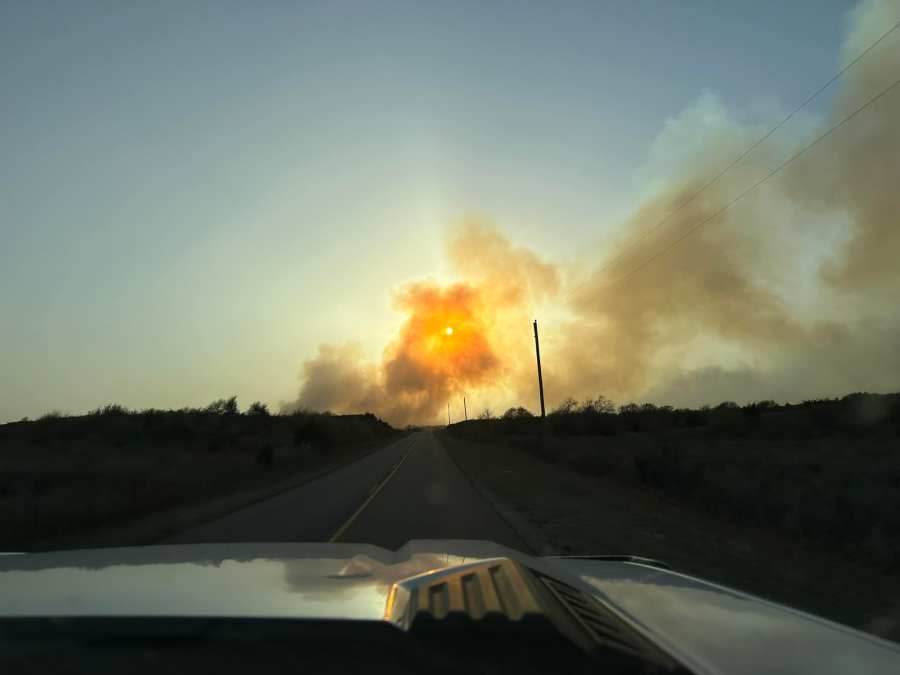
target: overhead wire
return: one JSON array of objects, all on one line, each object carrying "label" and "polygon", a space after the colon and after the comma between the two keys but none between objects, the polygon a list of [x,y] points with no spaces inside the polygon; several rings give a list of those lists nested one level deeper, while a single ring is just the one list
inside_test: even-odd
[{"label": "overhead wire", "polygon": [[[594,272],[593,277],[601,274],[623,258],[628,252],[647,239],[660,229],[675,215],[718,181],[792,119],[804,108],[833,84],[890,35],[900,27],[900,21],[898,21],[850,61],[781,120],[741,153],[726,166],[684,200],[680,202],[656,224],[629,244],[624,249]],[[570,297],[589,282],[586,280],[567,293]],[[797,157],[792,157],[772,173],[774,175]],[[843,121],[822,135],[828,135],[844,122]],[[771,175],[750,188],[747,193],[772,176]],[[641,269],[649,263],[644,263],[637,269]],[[867,107],[873,101],[869,101],[863,107]],[[629,276],[637,270],[633,270],[625,276]],[[649,262],[656,258],[658,254],[653,256]]]},{"label": "overhead wire", "polygon": [[896,79],[893,83],[870,98],[864,103],[780,164],[709,216],[701,220],[668,245],[622,276],[610,282],[609,286],[615,286],[637,273],[679,244],[696,231],[722,214],[747,195],[763,184],[826,138],[900,85],[900,79]]}]

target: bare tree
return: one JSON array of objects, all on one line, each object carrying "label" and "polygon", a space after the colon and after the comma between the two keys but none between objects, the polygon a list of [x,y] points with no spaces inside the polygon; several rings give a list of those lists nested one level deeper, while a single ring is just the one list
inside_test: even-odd
[{"label": "bare tree", "polygon": [[598,395],[595,399],[587,398],[581,407],[581,412],[584,412],[598,414],[614,414],[616,409],[613,401],[602,395]]},{"label": "bare tree", "polygon": [[568,397],[559,404],[550,414],[553,415],[569,415],[577,412],[578,404],[575,398]]}]

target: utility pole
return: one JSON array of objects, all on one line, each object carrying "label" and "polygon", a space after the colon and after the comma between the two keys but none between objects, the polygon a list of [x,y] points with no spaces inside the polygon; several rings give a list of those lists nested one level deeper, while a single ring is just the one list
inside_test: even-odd
[{"label": "utility pole", "polygon": [[466,422],[468,420],[467,416],[466,399],[464,395],[463,399],[464,407],[464,418]]},{"label": "utility pole", "polygon": [[543,385],[542,378],[541,364],[538,331],[537,320],[535,319],[533,324],[534,328],[534,335],[536,351],[537,369],[538,380],[540,396],[541,414],[541,419],[545,418],[545,406]]},{"label": "utility pole", "polygon": [[447,422],[448,428],[450,425],[450,412],[449,401],[447,404],[447,414],[448,424]]}]

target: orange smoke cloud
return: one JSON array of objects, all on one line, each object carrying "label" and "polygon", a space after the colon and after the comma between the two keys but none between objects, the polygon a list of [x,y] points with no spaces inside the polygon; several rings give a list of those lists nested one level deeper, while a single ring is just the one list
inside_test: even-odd
[{"label": "orange smoke cloud", "polygon": [[486,294],[473,284],[463,283],[442,286],[426,280],[405,286],[395,295],[395,305],[406,317],[395,338],[384,351],[381,364],[377,366],[363,362],[360,350],[352,345],[341,347],[321,346],[317,356],[303,364],[303,383],[298,400],[287,408],[326,409],[341,413],[371,411],[397,425],[434,420],[451,396],[491,384],[500,376],[501,364],[496,344],[502,342],[498,329],[496,304],[486,300]]},{"label": "orange smoke cloud", "polygon": [[415,282],[397,290],[393,306],[405,316],[395,338],[385,349],[379,364],[365,362],[360,349],[351,344],[341,347],[322,345],[317,355],[304,363],[299,398],[284,409],[307,408],[345,413],[372,412],[396,425],[437,421],[443,417],[445,404],[453,397],[468,395],[470,412],[501,400],[519,400],[521,373],[534,367],[527,309],[532,302],[556,295],[560,282],[556,267],[539,259],[531,250],[515,246],[493,226],[470,220],[455,227],[447,243],[448,258],[457,272],[467,281],[442,286],[432,281]]},{"label": "orange smoke cloud", "polygon": [[433,417],[451,394],[482,385],[497,374],[500,362],[492,346],[491,333],[491,307],[485,303],[478,289],[468,284],[456,284],[443,288],[430,282],[409,285],[397,295],[396,306],[408,315],[396,340],[386,349],[383,367],[383,385],[388,416],[393,419],[427,419]]}]

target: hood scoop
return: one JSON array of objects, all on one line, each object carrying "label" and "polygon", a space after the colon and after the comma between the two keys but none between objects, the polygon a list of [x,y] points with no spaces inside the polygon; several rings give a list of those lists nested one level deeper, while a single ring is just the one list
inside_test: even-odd
[{"label": "hood scoop", "polygon": [[525,566],[510,558],[494,558],[452,568],[428,572],[396,582],[390,590],[384,619],[413,634],[423,634],[439,627],[443,632],[450,624],[473,631],[484,631],[509,621],[517,622],[520,629],[535,628],[531,635],[542,636],[549,632],[575,643],[584,650],[612,664],[650,666],[649,672],[670,672],[679,670],[679,665],[630,625],[592,597],[573,586]]},{"label": "hood scoop", "polygon": [[392,587],[388,600],[385,618],[409,631],[417,621],[466,619],[478,621],[486,619],[501,619],[519,621],[530,616],[539,617],[544,614],[540,599],[536,594],[537,586],[524,574],[524,568],[508,558],[497,558],[434,572],[426,573],[400,581]]}]

